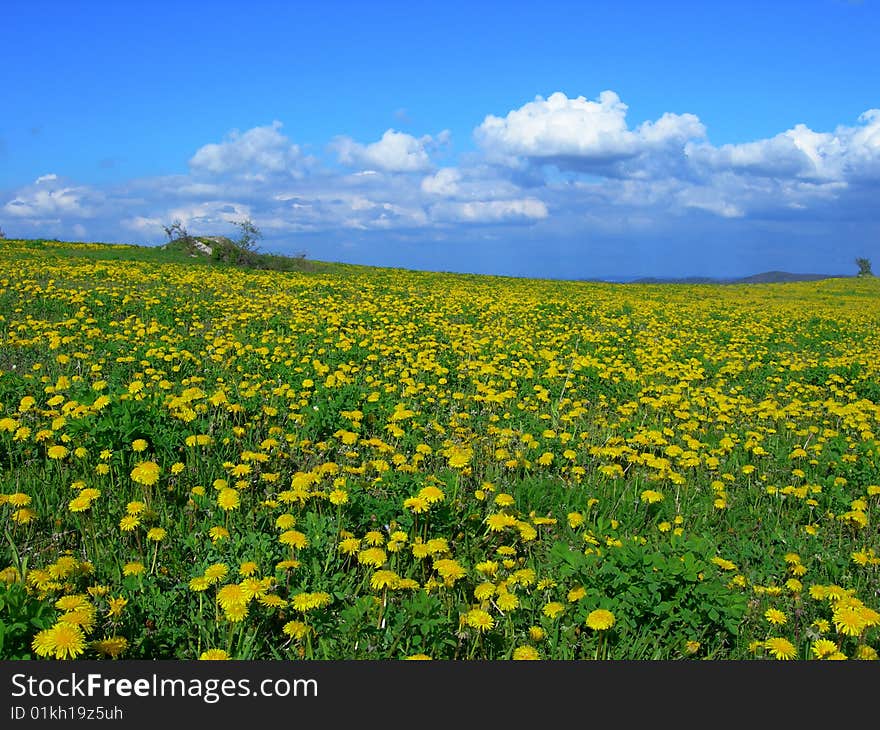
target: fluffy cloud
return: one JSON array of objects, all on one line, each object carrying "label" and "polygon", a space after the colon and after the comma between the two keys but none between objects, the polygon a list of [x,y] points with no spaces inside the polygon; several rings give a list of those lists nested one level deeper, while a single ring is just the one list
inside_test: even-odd
[{"label": "fluffy cloud", "polygon": [[502,117],[488,115],[474,133],[476,141],[490,157],[500,161],[525,158],[537,161],[553,161],[564,166],[594,163],[605,164],[634,157],[646,152],[671,148],[681,151],[687,141],[705,136],[705,128],[694,114],[665,114],[655,122],[648,121],[631,130],[626,123],[627,107],[613,91],[602,91],[596,101],[591,101],[582,96],[571,99],[559,91],[545,99],[541,96]]},{"label": "fluffy cloud", "polygon": [[432,164],[429,152],[439,146],[447,143],[449,139],[448,131],[441,132],[436,138],[427,135],[417,138],[409,134],[388,129],[378,141],[365,145],[356,142],[351,138],[343,136],[337,138],[332,145],[336,152],[340,163],[352,167],[357,167],[389,172],[423,172],[432,168]]},{"label": "fluffy cloud", "polygon": [[2,209],[4,213],[14,218],[36,220],[70,218],[88,218],[94,216],[103,196],[99,192],[85,186],[78,186],[64,183],[55,173],[39,176],[33,184],[19,190],[15,196],[4,204]]},{"label": "fluffy cloud", "polygon": [[455,168],[442,168],[434,174],[424,177],[421,182],[420,187],[423,192],[430,195],[438,195],[446,197],[450,197],[456,195],[460,190],[459,182],[461,179],[461,172]]},{"label": "fluffy cloud", "polygon": [[238,130],[232,131],[223,142],[207,144],[198,149],[189,162],[190,169],[195,173],[214,175],[239,175],[262,180],[267,175],[287,175],[300,176],[304,173],[302,169],[307,162],[304,158],[299,147],[280,132],[283,123],[275,120],[271,125],[255,127],[241,134]]},{"label": "fluffy cloud", "polygon": [[689,147],[688,153],[694,164],[712,171],[732,171],[748,175],[778,178],[794,178],[821,182],[853,180],[880,176],[880,109],[871,109],[861,115],[858,120],[862,125],[852,127],[840,126],[833,132],[820,133],[800,124],[771,138],[739,144],[727,144],[717,148],[707,144],[696,144]]},{"label": "fluffy cloud", "polygon": [[439,222],[479,224],[524,221],[534,221],[547,218],[548,214],[547,206],[543,201],[532,198],[523,199],[456,202],[440,202],[431,207],[430,212],[432,220]]},{"label": "fluffy cloud", "polygon": [[[613,91],[603,91],[594,102],[583,97],[571,98],[560,92],[536,99],[502,116],[488,115],[473,134],[487,160],[509,171],[508,180],[519,180],[546,200],[552,199],[555,212],[601,203],[615,209],[653,209],[658,217],[702,211],[724,218],[803,215],[802,211],[830,210],[829,206],[865,198],[849,191],[850,186],[876,185],[880,180],[880,110],[871,109],[860,116],[855,126],[840,126],[831,132],[817,132],[802,123],[769,139],[715,146],[708,140],[705,127],[695,115],[668,113],[630,128],[626,120],[627,107]],[[422,181],[423,191],[457,194],[460,182],[439,178],[439,173]]]}]

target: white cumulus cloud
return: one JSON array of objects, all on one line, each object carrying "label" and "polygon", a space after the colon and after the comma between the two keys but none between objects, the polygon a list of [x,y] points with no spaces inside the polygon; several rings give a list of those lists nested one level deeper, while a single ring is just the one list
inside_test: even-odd
[{"label": "white cumulus cloud", "polygon": [[541,96],[502,117],[489,114],[474,132],[475,139],[488,155],[497,159],[524,157],[537,160],[560,160],[608,162],[633,157],[647,151],[669,147],[681,149],[687,140],[704,137],[705,128],[696,115],[667,113],[655,122],[648,121],[631,130],[626,121],[627,107],[615,92],[607,90],[600,93],[596,102],[581,96],[569,99],[563,92],[556,92],[546,99]]},{"label": "white cumulus cloud", "polygon": [[15,196],[3,205],[2,211],[7,214],[16,218],[41,219],[54,219],[62,217],[88,218],[95,214],[95,208],[102,198],[101,194],[85,186],[70,185],[63,182],[54,174],[40,176],[32,185],[19,190]]},{"label": "white cumulus cloud", "polygon": [[462,176],[458,169],[449,167],[442,168],[432,175],[427,176],[422,179],[420,187],[423,192],[427,194],[449,197],[456,195],[459,191],[459,182]]},{"label": "white cumulus cloud", "polygon": [[749,175],[819,181],[842,181],[880,174],[880,109],[871,109],[859,116],[860,126],[839,126],[832,132],[816,132],[802,123],[771,138],[736,144],[728,144],[717,147],[707,144],[692,144],[687,151],[694,164],[712,171],[726,170]]},{"label": "white cumulus cloud", "polygon": [[193,172],[220,175],[228,174],[245,176],[259,179],[268,174],[273,175],[288,174],[296,176],[302,174],[302,166],[305,161],[299,146],[279,131],[283,125],[278,121],[274,121],[271,125],[255,127],[242,133],[237,130],[232,131],[223,142],[207,144],[198,149],[189,161],[189,165]]},{"label": "white cumulus cloud", "polygon": [[547,218],[548,210],[546,205],[543,201],[533,198],[524,199],[456,202],[446,201],[435,204],[429,209],[433,221],[448,223],[494,223],[524,221],[534,221]]},{"label": "white cumulus cloud", "polygon": [[365,145],[345,136],[338,137],[333,144],[340,163],[353,167],[359,167],[389,172],[422,172],[431,169],[432,165],[429,151],[449,141],[449,131],[442,132],[435,138],[428,134],[418,138],[406,133],[388,129],[378,141]]}]

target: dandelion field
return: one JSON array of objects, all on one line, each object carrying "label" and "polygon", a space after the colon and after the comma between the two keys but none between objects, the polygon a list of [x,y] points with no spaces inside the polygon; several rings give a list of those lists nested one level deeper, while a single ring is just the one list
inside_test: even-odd
[{"label": "dandelion field", "polygon": [[767,285],[630,285],[507,279],[337,265],[305,272],[256,271],[173,260],[138,247],[4,240],[0,258],[0,658],[249,659],[875,659],[880,648],[880,446],[880,282],[868,278]]}]

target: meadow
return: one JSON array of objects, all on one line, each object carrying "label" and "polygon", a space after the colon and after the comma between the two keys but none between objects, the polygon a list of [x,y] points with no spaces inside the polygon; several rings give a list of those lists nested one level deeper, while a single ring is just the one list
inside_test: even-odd
[{"label": "meadow", "polygon": [[335,265],[299,272],[256,271],[175,257],[147,247],[9,240],[0,254],[0,658],[247,659],[719,659],[876,659],[880,643],[880,445],[880,282],[872,278],[750,285],[632,285],[514,279]]}]

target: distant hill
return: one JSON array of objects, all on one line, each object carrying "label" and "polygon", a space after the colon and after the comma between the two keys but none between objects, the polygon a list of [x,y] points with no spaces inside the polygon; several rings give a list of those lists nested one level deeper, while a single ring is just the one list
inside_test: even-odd
[{"label": "distant hill", "polygon": [[768,271],[744,277],[731,278],[695,277],[668,278],[648,277],[633,280],[628,283],[641,284],[674,283],[679,284],[733,284],[756,283],[778,283],[808,281],[815,281],[832,278],[848,278],[843,275],[828,274],[796,273],[781,271]]}]

